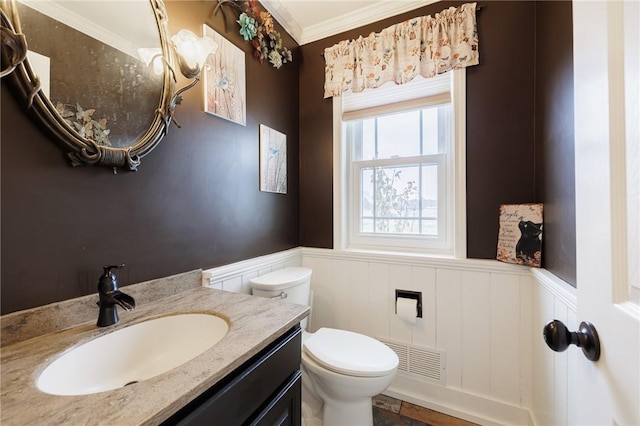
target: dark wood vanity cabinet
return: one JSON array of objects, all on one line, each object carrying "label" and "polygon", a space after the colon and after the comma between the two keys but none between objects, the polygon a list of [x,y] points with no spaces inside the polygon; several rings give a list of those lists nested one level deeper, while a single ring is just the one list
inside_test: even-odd
[{"label": "dark wood vanity cabinet", "polygon": [[301,422],[301,327],[297,325],[282,336],[168,419],[162,425],[206,425],[210,426],[257,425],[286,425],[299,426]]}]

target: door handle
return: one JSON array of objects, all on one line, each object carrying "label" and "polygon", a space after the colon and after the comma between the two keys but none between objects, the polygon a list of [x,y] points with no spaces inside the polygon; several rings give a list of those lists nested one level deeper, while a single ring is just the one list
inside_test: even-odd
[{"label": "door handle", "polygon": [[544,339],[547,345],[553,350],[557,352],[565,351],[572,343],[581,348],[586,358],[594,362],[598,360],[600,356],[600,343],[596,329],[590,322],[581,322],[579,330],[574,332],[570,332],[563,322],[557,320],[553,320],[546,324],[543,330]]}]

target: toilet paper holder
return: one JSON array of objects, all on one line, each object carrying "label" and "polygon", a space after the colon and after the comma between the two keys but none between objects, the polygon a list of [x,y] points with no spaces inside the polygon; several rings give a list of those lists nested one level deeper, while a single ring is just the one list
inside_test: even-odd
[{"label": "toilet paper holder", "polygon": [[417,291],[401,290],[395,289],[395,299],[396,301],[395,305],[396,315],[397,313],[397,302],[398,298],[402,298],[415,299],[417,302],[417,309],[416,318],[422,318],[422,293]]}]

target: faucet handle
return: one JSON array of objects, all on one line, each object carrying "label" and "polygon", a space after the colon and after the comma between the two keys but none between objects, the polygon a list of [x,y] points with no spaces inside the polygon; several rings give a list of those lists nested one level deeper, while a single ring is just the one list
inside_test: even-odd
[{"label": "faucet handle", "polygon": [[104,272],[105,274],[110,272],[111,269],[121,269],[126,265],[124,264],[117,264],[119,265],[103,266]]},{"label": "faucet handle", "polygon": [[103,266],[104,271],[103,275],[100,276],[98,286],[98,291],[103,293],[107,293],[115,291],[118,289],[118,284],[117,279],[115,275],[110,269],[121,269],[125,264],[119,264],[121,265]]}]

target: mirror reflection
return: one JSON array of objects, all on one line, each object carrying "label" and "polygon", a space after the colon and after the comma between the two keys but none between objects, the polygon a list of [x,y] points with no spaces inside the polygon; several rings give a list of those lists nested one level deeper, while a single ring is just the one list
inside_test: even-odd
[{"label": "mirror reflection", "polygon": [[20,0],[16,3],[22,32],[26,37],[29,49],[28,60],[33,70],[39,77],[43,93],[47,96],[63,119],[83,137],[105,147],[122,148],[133,146],[152,125],[162,102],[164,79],[162,73],[156,73],[140,59],[139,50],[162,52],[161,39],[154,9],[149,1],[62,1]]}]

